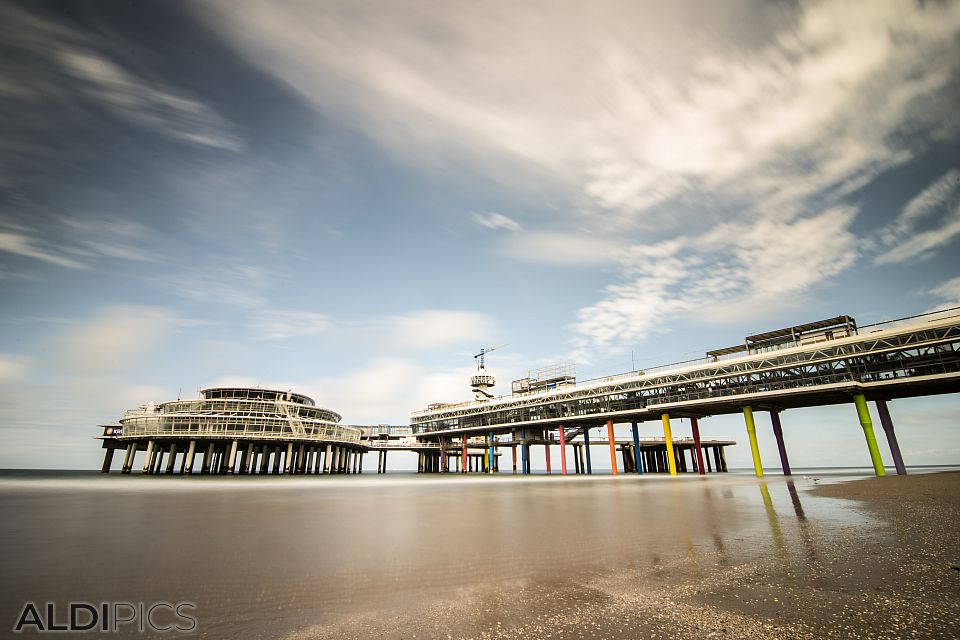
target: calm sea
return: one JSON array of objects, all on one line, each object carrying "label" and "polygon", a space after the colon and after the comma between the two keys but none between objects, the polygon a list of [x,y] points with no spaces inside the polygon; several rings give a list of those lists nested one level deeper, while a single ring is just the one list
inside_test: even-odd
[{"label": "calm sea", "polygon": [[[817,483],[867,475],[867,470],[799,470],[792,483],[777,475],[759,481],[747,473],[672,478],[660,476],[473,476],[404,474],[324,477],[138,477],[79,472],[0,471],[0,628],[10,631],[26,603],[111,602],[189,602],[195,604],[196,637],[227,638],[336,637],[334,630],[371,624],[395,637],[468,634],[523,613],[509,605],[552,589],[628,569],[649,569],[650,580],[677,580],[705,565],[730,566],[757,554],[795,553],[814,543],[804,529],[807,522],[865,518],[839,501],[810,497],[805,490]],[[453,612],[425,627],[422,619],[432,611]]]}]

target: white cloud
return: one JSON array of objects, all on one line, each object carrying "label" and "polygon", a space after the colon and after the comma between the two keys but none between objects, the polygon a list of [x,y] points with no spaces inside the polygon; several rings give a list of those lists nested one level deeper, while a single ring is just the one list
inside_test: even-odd
[{"label": "white cloud", "polygon": [[141,368],[149,365],[141,360],[154,346],[179,324],[177,317],[169,310],[156,306],[106,306],[93,318],[71,327],[63,333],[50,356],[54,358],[58,366],[81,372],[100,373]]},{"label": "white cloud", "polygon": [[[408,5],[373,13],[352,11],[348,3],[327,3],[322,10],[253,2],[237,13],[228,2],[213,5],[211,23],[234,39],[254,62],[286,81],[330,116],[361,122],[370,136],[404,161],[438,165],[437,158],[465,158],[489,177],[520,187],[535,178],[539,188],[580,194],[579,201],[549,219],[549,229],[586,229],[590,232],[543,232],[525,217],[524,233],[504,236],[500,249],[511,257],[548,264],[620,265],[621,272],[596,304],[581,309],[574,327],[580,351],[638,341],[694,305],[712,305],[720,318],[740,300],[793,304],[852,265],[862,250],[849,231],[856,211],[844,205],[845,198],[883,173],[912,159],[922,148],[924,137],[910,134],[911,146],[901,145],[905,133],[921,131],[936,139],[957,128],[951,91],[944,90],[959,69],[960,4],[878,0],[868,10],[837,0],[775,6],[746,0],[716,6],[607,0],[573,11],[544,11],[539,5],[446,3],[421,10]],[[895,254],[900,260],[934,251],[955,228],[947,223],[938,235],[918,235]],[[655,265],[648,252],[671,248]]]},{"label": "white cloud", "polygon": [[36,259],[62,267],[73,269],[87,269],[86,265],[72,258],[62,255],[60,250],[44,247],[39,240],[26,234],[13,231],[0,231],[0,251]]},{"label": "white cloud", "polygon": [[416,311],[402,316],[389,317],[375,323],[388,327],[387,343],[393,348],[412,350],[446,347],[453,345],[467,343],[480,344],[490,339],[496,330],[495,324],[489,316],[477,312],[457,310],[427,310]]},{"label": "white cloud", "polygon": [[616,264],[622,257],[628,246],[622,239],[592,235],[585,232],[578,233],[566,232],[541,232],[537,231],[514,235],[504,239],[500,249],[505,255],[516,261],[563,266],[590,266]]},{"label": "white cloud", "polygon": [[93,98],[103,103],[115,113],[133,123],[191,144],[235,151],[242,149],[241,140],[232,132],[229,124],[212,108],[171,88],[152,84],[144,79],[136,77],[112,62],[90,50],[75,48],[65,48],[57,52],[66,71],[84,82],[83,89]]},{"label": "white cloud", "polygon": [[478,224],[489,229],[496,230],[500,229],[513,232],[521,231],[521,225],[514,220],[505,215],[494,212],[489,213],[473,213],[471,217]]},{"label": "white cloud", "polygon": [[445,371],[427,370],[413,360],[406,358],[389,357],[375,359],[362,369],[347,374],[319,380],[305,385],[303,390],[320,404],[340,413],[345,424],[376,424],[386,422],[393,424],[409,424],[409,412],[439,401],[456,401],[468,398],[469,380],[472,370],[468,365],[462,369]]},{"label": "white cloud", "polygon": [[942,302],[935,307],[927,311],[931,312],[960,307],[960,277],[956,277],[942,283],[926,292],[926,293],[942,300]]},{"label": "white cloud", "polygon": [[[900,263],[908,260],[927,257],[937,250],[954,240],[960,233],[960,170],[951,170],[931,184],[909,202],[894,222],[880,232],[881,252],[873,259],[876,264]],[[917,231],[915,227],[931,218],[938,218],[934,221],[935,227],[922,232]]]},{"label": "white cloud", "polygon": [[325,315],[313,312],[271,309],[259,312],[254,318],[253,329],[257,337],[264,340],[282,340],[314,336],[327,332],[333,326]]},{"label": "white cloud", "polygon": [[8,383],[14,381],[20,380],[24,378],[29,369],[29,359],[21,356],[13,356],[0,354],[0,382]]},{"label": "white cloud", "polygon": [[762,220],[752,224],[728,224],[699,237],[683,237],[655,245],[639,245],[631,248],[622,262],[626,282],[608,286],[599,302],[581,309],[573,328],[576,334],[574,360],[590,360],[593,354],[638,343],[665,329],[670,319],[694,310],[717,321],[731,321],[739,318],[739,309],[750,308],[749,313],[787,301],[796,304],[799,297],[818,284],[831,279],[852,264],[858,255],[856,239],[849,229],[856,212],[853,208],[837,208],[791,222]]}]

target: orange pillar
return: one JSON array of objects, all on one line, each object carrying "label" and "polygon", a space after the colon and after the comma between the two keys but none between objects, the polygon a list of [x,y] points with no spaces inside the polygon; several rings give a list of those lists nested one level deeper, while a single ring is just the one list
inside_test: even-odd
[{"label": "orange pillar", "polygon": [[567,475],[566,446],[565,439],[564,426],[560,424],[559,433],[560,446],[561,460],[561,465],[562,475]]},{"label": "orange pillar", "polygon": [[612,420],[608,420],[607,424],[609,447],[610,445],[611,466],[613,475],[617,475],[618,471],[616,457],[616,446],[614,436],[614,428]]}]

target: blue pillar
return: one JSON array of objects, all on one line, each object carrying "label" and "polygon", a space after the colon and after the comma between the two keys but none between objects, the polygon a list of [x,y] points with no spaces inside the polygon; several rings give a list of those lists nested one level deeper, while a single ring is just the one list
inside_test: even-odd
[{"label": "blue pillar", "polygon": [[642,474],[644,471],[642,463],[641,453],[639,441],[638,424],[634,421],[632,424],[632,433],[634,448],[634,454],[636,470],[637,474]]},{"label": "blue pillar", "polygon": [[586,462],[587,474],[592,474],[592,467],[590,449],[590,445],[589,428],[584,428],[584,448],[586,456]]},{"label": "blue pillar", "polygon": [[489,473],[494,473],[494,460],[495,456],[494,443],[494,436],[493,432],[489,432],[488,468]]}]

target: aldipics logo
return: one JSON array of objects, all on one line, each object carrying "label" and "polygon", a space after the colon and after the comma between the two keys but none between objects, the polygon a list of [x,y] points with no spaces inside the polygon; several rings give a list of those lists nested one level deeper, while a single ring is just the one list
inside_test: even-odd
[{"label": "aldipics logo", "polygon": [[64,606],[49,602],[39,605],[33,602],[26,602],[13,628],[14,633],[102,632],[135,631],[142,633],[188,633],[197,630],[197,620],[194,616],[196,605],[188,602],[173,603],[165,602],[146,603],[116,602],[104,602],[96,604],[85,602],[70,602]]}]

